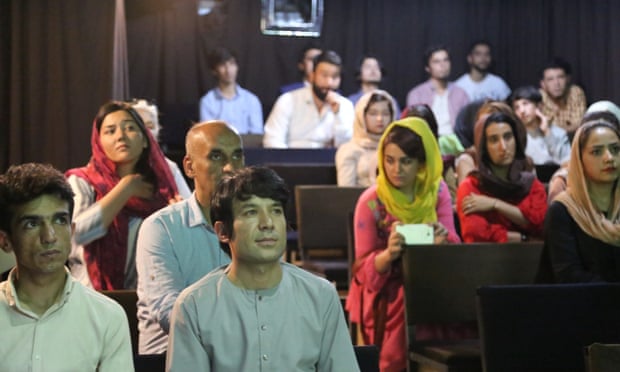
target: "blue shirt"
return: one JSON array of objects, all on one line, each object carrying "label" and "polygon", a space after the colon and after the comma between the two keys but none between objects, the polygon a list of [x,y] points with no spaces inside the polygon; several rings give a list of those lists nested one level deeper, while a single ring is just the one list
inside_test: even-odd
[{"label": "blue shirt", "polygon": [[263,118],[262,107],[260,102],[256,95],[238,85],[236,87],[236,94],[232,99],[228,99],[223,96],[219,88],[214,88],[201,98],[200,103],[200,121],[213,120],[223,120],[235,128],[241,134],[263,134]]},{"label": "blue shirt", "polygon": [[216,267],[230,263],[230,258],[221,250],[217,236],[203,215],[194,193],[190,198],[168,206],[154,213],[143,222],[138,235],[136,258],[138,277],[137,292],[138,296],[139,354],[157,354],[165,352],[167,347],[170,314],[175,301],[181,291],[201,278]]}]

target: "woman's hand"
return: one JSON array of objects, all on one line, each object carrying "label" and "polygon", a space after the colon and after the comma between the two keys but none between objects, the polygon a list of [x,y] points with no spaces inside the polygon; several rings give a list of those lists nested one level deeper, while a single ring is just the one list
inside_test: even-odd
[{"label": "woman's hand", "polygon": [[385,251],[387,251],[389,256],[389,260],[393,261],[399,258],[402,254],[403,249],[402,246],[404,242],[404,238],[402,234],[398,233],[395,226],[403,224],[397,221],[392,224],[391,228],[391,232],[388,238],[387,247]]},{"label": "woman's hand", "polygon": [[462,208],[463,212],[467,215],[474,213],[489,211],[494,210],[498,202],[498,199],[483,195],[471,194],[463,198],[462,204]]},{"label": "woman's hand", "polygon": [[183,200],[183,197],[181,195],[177,194],[175,194],[175,196],[168,201],[169,205],[174,204]]},{"label": "woman's hand", "polygon": [[447,238],[449,233],[447,228],[440,222],[435,222],[430,225],[433,227],[434,231],[434,244],[443,244],[447,242]]},{"label": "woman's hand", "polygon": [[130,174],[123,176],[119,182],[119,186],[127,190],[131,196],[133,196],[145,199],[149,199],[153,198],[154,192],[154,187],[151,183],[144,181],[143,175],[137,174]]}]

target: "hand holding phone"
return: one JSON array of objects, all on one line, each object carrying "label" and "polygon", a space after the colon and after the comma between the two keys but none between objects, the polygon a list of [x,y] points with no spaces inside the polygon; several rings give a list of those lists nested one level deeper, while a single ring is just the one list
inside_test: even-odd
[{"label": "hand holding phone", "polygon": [[433,244],[434,240],[434,234],[433,227],[429,225],[425,224],[406,224],[402,225],[396,225],[396,231],[402,235],[405,240],[405,244],[410,245]]}]

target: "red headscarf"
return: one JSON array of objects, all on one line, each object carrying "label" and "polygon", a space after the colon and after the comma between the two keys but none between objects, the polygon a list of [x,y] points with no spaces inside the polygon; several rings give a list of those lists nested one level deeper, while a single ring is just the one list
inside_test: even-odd
[{"label": "red headscarf", "polygon": [[[91,282],[95,289],[100,290],[122,289],[124,285],[124,273],[127,256],[128,225],[131,217],[145,218],[154,212],[163,207],[178,193],[173,176],[165,160],[164,155],[159,146],[136,113],[131,109],[126,109],[139,126],[143,135],[147,137],[149,143],[148,150],[148,164],[154,174],[157,184],[153,198],[149,200],[136,197],[130,198],[123,208],[117,215],[108,228],[107,234],[84,247],[84,258]],[[94,188],[97,201],[107,194],[120,180],[116,170],[116,164],[107,157],[101,144],[99,130],[94,119],[91,137],[92,156],[89,162],[85,167],[71,169],[66,172],[66,176],[75,175],[86,180]]]}]

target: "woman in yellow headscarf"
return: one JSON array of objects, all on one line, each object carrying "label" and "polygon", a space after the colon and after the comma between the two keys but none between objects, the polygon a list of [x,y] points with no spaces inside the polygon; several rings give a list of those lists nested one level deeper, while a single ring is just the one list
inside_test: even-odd
[{"label": "woman in yellow headscarf", "polygon": [[[370,187],[361,195],[357,203],[354,218],[356,261],[351,287],[347,300],[347,307],[351,321],[360,325],[365,343],[378,345],[380,349],[380,371],[403,371],[407,364],[403,285],[401,271],[398,261],[402,253],[404,238],[394,227],[401,224],[428,224],[433,227],[435,243],[460,242],[454,226],[452,203],[448,188],[442,178],[442,160],[437,142],[426,122],[419,118],[408,118],[391,123],[380,139],[378,150],[378,170],[377,184]],[[419,339],[425,339],[424,331],[418,330]]]}]

